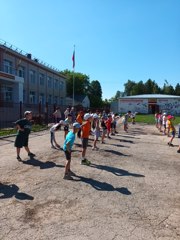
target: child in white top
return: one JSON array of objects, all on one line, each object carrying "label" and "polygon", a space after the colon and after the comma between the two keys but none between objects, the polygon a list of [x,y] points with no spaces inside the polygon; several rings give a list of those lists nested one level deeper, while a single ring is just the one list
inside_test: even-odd
[{"label": "child in white top", "polygon": [[[56,142],[55,133],[56,131],[60,129],[61,125],[62,124],[58,123],[54,125],[50,128],[50,140],[52,149],[53,148],[57,148],[55,147],[59,148],[60,148],[60,145]],[[55,146],[54,145],[55,143]]]}]

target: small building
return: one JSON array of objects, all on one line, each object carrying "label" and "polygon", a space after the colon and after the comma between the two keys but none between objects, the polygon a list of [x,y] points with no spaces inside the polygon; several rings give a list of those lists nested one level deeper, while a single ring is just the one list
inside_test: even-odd
[{"label": "small building", "polygon": [[136,112],[146,114],[153,114],[158,111],[165,111],[174,115],[180,115],[180,96],[171,95],[157,94],[145,94],[141,95],[129,96],[119,98],[117,102],[112,104],[111,106],[111,110],[115,112],[124,113],[128,111]]},{"label": "small building", "polygon": [[[76,95],[74,98],[74,106],[80,105],[84,107],[85,108],[90,108],[90,101],[88,96],[86,95]],[[73,104],[73,99],[69,97],[67,97],[66,100],[66,105],[72,106]]]}]

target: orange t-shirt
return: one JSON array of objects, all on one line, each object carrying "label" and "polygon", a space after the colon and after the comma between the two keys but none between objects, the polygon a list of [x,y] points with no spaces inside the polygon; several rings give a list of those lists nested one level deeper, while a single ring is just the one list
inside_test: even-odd
[{"label": "orange t-shirt", "polygon": [[91,128],[91,124],[88,120],[84,123],[83,124],[81,128],[81,137],[84,138],[89,138],[89,136]]},{"label": "orange t-shirt", "polygon": [[76,117],[76,121],[80,124],[82,124],[83,120],[81,114],[78,114],[77,119]]}]

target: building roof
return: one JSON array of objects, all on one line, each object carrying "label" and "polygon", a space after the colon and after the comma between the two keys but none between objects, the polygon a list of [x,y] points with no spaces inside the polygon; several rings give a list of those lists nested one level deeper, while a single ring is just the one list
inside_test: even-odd
[{"label": "building roof", "polygon": [[156,94],[140,94],[142,95],[127,96],[119,98],[120,99],[138,99],[136,98],[140,99],[139,98],[143,99],[147,99],[152,98],[150,99],[156,98],[154,99],[160,98],[158,99],[162,98],[161,99],[167,98],[172,99],[177,98],[175,99],[180,99],[180,96],[174,95],[157,94]]}]

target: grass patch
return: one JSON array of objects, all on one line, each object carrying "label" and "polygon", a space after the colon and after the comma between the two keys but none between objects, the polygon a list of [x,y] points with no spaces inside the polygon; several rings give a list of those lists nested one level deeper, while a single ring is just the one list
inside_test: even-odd
[{"label": "grass patch", "polygon": [[[0,137],[12,135],[16,134],[17,132],[16,128],[3,128],[5,129],[0,129]],[[42,131],[48,129],[47,125],[32,125],[32,132],[37,132]]]},{"label": "grass patch", "polygon": [[[142,114],[137,114],[135,120],[137,121],[135,122],[141,123],[145,123],[153,125],[154,124],[155,126],[155,119],[154,114],[150,114],[146,115]],[[180,116],[175,117],[175,120],[173,120],[173,124],[176,125],[180,124]]]}]

